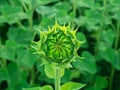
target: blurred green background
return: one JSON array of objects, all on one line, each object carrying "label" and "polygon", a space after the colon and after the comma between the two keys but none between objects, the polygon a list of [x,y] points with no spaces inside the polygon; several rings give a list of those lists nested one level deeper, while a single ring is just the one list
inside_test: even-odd
[{"label": "blurred green background", "polygon": [[41,61],[39,56],[32,54],[32,50],[30,47],[32,40],[37,41],[40,39],[38,30],[48,30],[48,26],[53,26],[56,18],[61,25],[65,24],[67,25],[70,21],[73,27],[78,29],[77,34],[77,38],[82,41],[86,41],[81,47],[78,51],[79,55],[85,58],[84,60],[80,60],[71,64],[74,66],[70,70],[66,68],[65,75],[62,77],[61,84],[71,81],[88,84],[81,90],[120,90],[120,0],[0,0],[0,90],[22,90],[22,88],[33,87],[48,85],[54,86],[54,80],[48,78],[45,74],[44,70],[44,66],[40,67]]}]

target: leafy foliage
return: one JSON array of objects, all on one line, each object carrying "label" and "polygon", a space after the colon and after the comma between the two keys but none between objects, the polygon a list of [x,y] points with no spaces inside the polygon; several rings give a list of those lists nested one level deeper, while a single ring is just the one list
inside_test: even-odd
[{"label": "leafy foliage", "polygon": [[[0,0],[0,90],[53,90],[53,84],[54,70],[48,68],[52,68],[52,66],[44,65],[42,61],[43,59],[42,57],[32,53],[35,51],[30,47],[33,41],[40,41],[39,35],[41,36],[38,31],[39,30],[43,31],[47,31],[49,26],[53,26],[56,18],[61,25],[67,25],[71,20],[71,24],[75,30],[76,26],[78,29],[76,33],[77,39],[81,41],[85,41],[85,43],[78,49],[77,53],[84,58],[77,58],[77,62],[72,62],[73,67],[64,71],[61,70],[62,74],[61,86],[62,90],[78,90],[82,87],[82,90],[120,90],[120,84],[119,86],[120,76],[120,0]],[[81,84],[79,83],[84,83],[87,85]]]}]

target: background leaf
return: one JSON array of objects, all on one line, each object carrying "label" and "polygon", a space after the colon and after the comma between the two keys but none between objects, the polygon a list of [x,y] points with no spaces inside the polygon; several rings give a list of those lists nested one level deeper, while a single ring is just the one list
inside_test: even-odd
[{"label": "background leaf", "polygon": [[42,90],[38,87],[34,87],[36,88],[29,88],[25,89],[25,88],[22,90]]},{"label": "background leaf", "polygon": [[[44,69],[47,76],[47,77],[51,78],[55,78],[55,67],[48,63],[46,64],[45,65],[45,69]],[[60,70],[61,78],[64,74],[64,69],[63,68],[60,69],[61,71]]]},{"label": "background leaf", "polygon": [[85,58],[81,60],[76,60],[78,61],[73,63],[74,67],[78,68],[80,71],[85,71],[93,74],[97,72],[95,61],[94,57],[88,52],[86,51],[85,50],[82,54],[82,56]]},{"label": "background leaf", "polygon": [[8,80],[9,76],[8,71],[7,72],[6,68],[2,68],[1,66],[0,71],[0,83],[5,80]]},{"label": "background leaf", "polygon": [[18,29],[14,28],[11,28],[8,33],[8,38],[16,42],[18,46],[27,46],[31,44],[31,41],[33,38],[34,33],[32,32],[30,32],[26,30],[20,29],[22,28],[16,28]]},{"label": "background leaf", "polygon": [[66,83],[65,84],[61,86],[61,90],[78,90],[84,87],[86,85],[84,84],[73,82],[68,82]]}]

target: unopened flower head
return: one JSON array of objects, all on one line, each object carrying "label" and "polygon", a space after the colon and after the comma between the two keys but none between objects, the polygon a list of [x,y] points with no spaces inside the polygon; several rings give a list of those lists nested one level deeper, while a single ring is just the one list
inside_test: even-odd
[{"label": "unopened flower head", "polygon": [[71,29],[70,24],[67,26],[63,25],[63,26],[60,25],[56,22],[54,26],[52,28],[48,28],[48,31],[40,31],[40,41],[38,42],[36,42],[37,47],[33,47],[37,50],[37,53],[39,53],[43,59],[47,60],[47,61],[52,63],[53,62],[61,64],[63,63],[67,63],[71,62],[71,60],[75,59],[76,54],[77,56],[77,51],[79,48],[81,43],[78,39],[77,41],[76,34],[76,30]]}]

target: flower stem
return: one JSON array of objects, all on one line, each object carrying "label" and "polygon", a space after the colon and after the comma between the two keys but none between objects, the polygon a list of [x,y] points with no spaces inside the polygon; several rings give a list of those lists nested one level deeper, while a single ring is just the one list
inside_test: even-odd
[{"label": "flower stem", "polygon": [[110,77],[109,86],[109,90],[113,90],[112,89],[113,80],[115,72],[115,68],[112,66]]},{"label": "flower stem", "polygon": [[55,70],[55,90],[60,90],[60,67],[56,67]]}]

